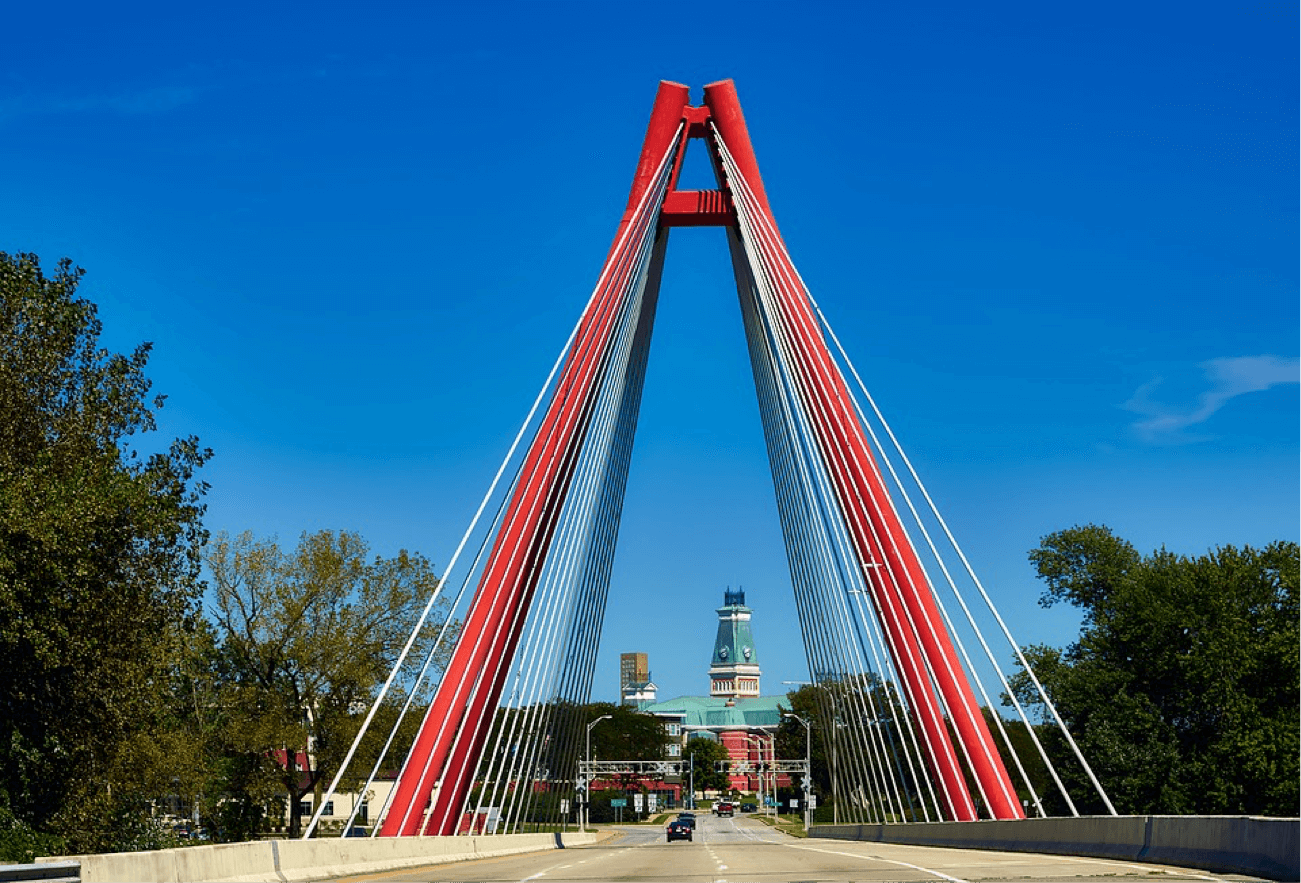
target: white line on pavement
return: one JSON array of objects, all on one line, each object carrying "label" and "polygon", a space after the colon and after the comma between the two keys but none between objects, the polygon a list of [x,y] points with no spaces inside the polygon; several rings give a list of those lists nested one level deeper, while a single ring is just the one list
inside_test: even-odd
[{"label": "white line on pavement", "polygon": [[886,859],[876,856],[870,856],[792,844],[791,848],[813,851],[831,855],[836,855],[867,860],[882,861],[887,863],[905,867],[935,876],[951,883],[970,883],[965,880],[945,874],[939,871],[905,862]]}]

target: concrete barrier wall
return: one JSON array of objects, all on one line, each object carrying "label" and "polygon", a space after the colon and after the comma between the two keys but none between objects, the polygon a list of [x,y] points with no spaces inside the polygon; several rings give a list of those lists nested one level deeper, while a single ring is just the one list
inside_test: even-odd
[{"label": "concrete barrier wall", "polygon": [[1155,816],[1150,818],[1150,831],[1147,844],[1140,858],[1148,861],[1251,874],[1277,880],[1301,881],[1301,820],[1254,817],[1199,817]]},{"label": "concrete barrier wall", "polygon": [[1301,819],[1224,816],[1097,816],[1093,817],[996,821],[814,826],[811,836],[837,839],[1098,857],[1150,862],[1245,874],[1279,880],[1301,880]]},{"label": "concrete barrier wall", "polygon": [[37,861],[79,861],[83,883],[252,883],[267,881],[307,881],[352,874],[373,873],[431,864],[581,845],[596,842],[596,834],[571,832],[563,834],[530,834],[465,837],[339,838],[308,840],[282,840],[196,846],[165,850],[46,858]]}]

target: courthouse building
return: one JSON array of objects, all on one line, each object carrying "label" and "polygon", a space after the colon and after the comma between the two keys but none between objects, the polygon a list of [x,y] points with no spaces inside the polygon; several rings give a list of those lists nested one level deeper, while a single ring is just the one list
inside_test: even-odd
[{"label": "courthouse building", "polygon": [[[744,590],[728,590],[724,594],[724,605],[717,609],[718,626],[708,672],[710,691],[708,696],[685,696],[657,703],[652,690],[650,700],[637,703],[642,711],[662,718],[671,740],[667,750],[671,757],[680,757],[688,739],[699,736],[716,740],[726,748],[732,761],[771,762],[774,758],[773,748],[782,713],[788,706],[786,695],[762,696],[761,691],[761,667],[751,625],[752,611],[745,603]],[[758,774],[733,772],[730,776],[732,788],[742,791],[759,791]],[[788,776],[777,776],[777,786],[789,785]],[[648,670],[644,682],[649,683]]]}]

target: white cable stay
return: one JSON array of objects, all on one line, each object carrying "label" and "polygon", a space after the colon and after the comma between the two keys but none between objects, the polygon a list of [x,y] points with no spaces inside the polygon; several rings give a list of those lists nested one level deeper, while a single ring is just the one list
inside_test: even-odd
[{"label": "white cable stay", "polygon": [[[638,247],[629,251],[625,248],[620,254],[643,255],[649,230],[653,228],[667,185],[670,158],[673,152],[672,147],[661,160],[656,187],[648,188],[639,205],[639,212],[623,232],[628,235],[635,230]],[[608,288],[602,298],[602,312],[608,311],[606,304],[613,305],[620,301],[617,291],[626,289],[637,261],[620,258],[617,263],[626,269],[620,271],[620,281],[615,288]],[[480,690],[495,677],[495,672],[463,671],[456,687],[458,694],[465,686],[468,678],[473,674],[475,681],[466,700],[467,708],[477,700]],[[452,734],[452,742],[448,750],[449,756],[453,755],[455,748],[467,738],[477,738],[477,727],[471,732],[459,727]],[[510,548],[499,550],[499,554],[507,554],[511,562],[522,552],[521,545],[525,538],[522,533]],[[473,650],[476,654],[487,638],[490,649],[497,644],[498,635],[489,636],[482,633],[475,638]],[[579,384],[587,382],[599,372],[599,365],[582,366]],[[535,495],[527,512],[519,513],[518,517],[531,518],[543,502],[540,495]],[[445,719],[439,723],[435,744],[442,740],[451,721]],[[503,653],[489,653],[498,668],[510,664]],[[432,752],[426,759],[421,774],[423,780],[433,759]],[[493,607],[506,602],[500,593],[492,598]],[[402,822],[404,828],[415,803],[409,805]],[[464,765],[451,773],[458,776],[464,773]],[[523,613],[518,607],[511,615],[516,619]],[[620,241],[626,244],[629,237],[625,234]],[[491,569],[494,565],[494,560],[485,565]],[[553,519],[557,513],[545,513]],[[603,271],[602,278],[606,279],[609,274]],[[446,822],[446,818],[441,818],[439,824]],[[469,763],[468,755],[462,763]],[[509,523],[503,529],[510,530]]]},{"label": "white cable stay", "polygon": [[[987,606],[995,617],[1006,638],[1016,651],[1018,661],[1027,672],[1045,704],[1049,709],[1076,756],[1111,813],[1115,811],[1105,793],[1052,704],[1046,695],[1017,644],[1012,638],[1009,631],[968,561],[920,480],[893,433],[890,429],[845,352],[843,347],[816,302],[811,296],[790,259],[784,244],[774,229],[766,231],[767,235],[751,235],[760,242],[761,248],[765,246],[778,248],[786,260],[778,263],[789,267],[794,274],[798,285],[816,313],[819,324],[831,337],[845,363],[853,375],[858,386],[870,404],[906,466],[913,480],[922,493],[932,513],[942,527],[947,538],[962,562],[969,576],[978,589]],[[943,558],[933,541],[904,484],[893,466],[892,459],[881,444],[858,402],[854,400],[851,393],[851,400],[861,422],[871,435],[873,444],[878,453],[885,461],[896,487],[903,493],[914,522],[921,530],[934,559],[940,565],[945,577],[963,610],[969,624],[975,632],[1001,683],[1008,695],[1013,695],[1005,677],[996,662],[985,638],[959,589],[944,563]],[[719,140],[721,151],[724,156],[724,163],[728,168],[729,178],[733,182],[734,202],[737,206],[739,216],[743,211],[749,216],[749,204],[755,200],[747,182],[737,171],[724,144]],[[987,705],[990,705],[988,693],[979,674],[959,636],[947,611],[938,595],[934,595],[934,586],[928,586],[949,628],[953,635],[969,671],[975,680]],[[1055,769],[1048,759],[1019,703],[1014,696],[1013,701],[1035,744],[1046,763],[1073,814],[1076,814],[1074,804],[1062,785]],[[1010,740],[1002,723],[1001,716],[995,715],[996,723],[1005,744],[1014,758],[1023,779],[1034,799],[1036,806],[1042,815],[1043,809],[1038,797],[1030,783],[1019,756],[1011,748]],[[770,226],[767,218],[762,211],[754,211],[764,226]],[[742,223],[743,231],[747,225]]]},{"label": "white cable stay", "polygon": [[[483,498],[449,561],[442,579],[431,596],[367,714],[324,798],[320,801],[302,838],[309,839],[318,824],[326,803],[332,799],[379,707],[403,666],[417,637],[440,595],[447,576],[453,571],[466,544],[473,533],[507,466],[514,458],[520,442],[534,418],[588,313],[586,307],[572,330]],[[662,184],[647,189],[640,197],[633,217],[641,217],[647,214],[646,207],[653,202],[655,206],[653,216],[658,217],[658,204],[662,199],[667,180],[666,171],[679,139],[676,135],[670,146],[661,159],[655,177]],[[588,309],[603,289],[615,265],[612,260],[604,267],[588,301]],[[613,252],[622,252],[635,225],[630,223],[621,230]]]},{"label": "white cable stay", "polygon": [[[491,761],[482,780],[495,782],[491,796],[486,798],[482,788],[476,812],[482,809],[486,799],[489,805],[500,805],[505,786],[517,782],[505,827],[509,828],[522,810],[520,794],[529,792],[536,773],[535,759],[543,741],[544,728],[526,724],[541,713],[540,697],[556,677],[554,653],[565,630],[560,627],[564,610],[570,606],[577,584],[573,571],[580,561],[590,562],[594,553],[605,559],[613,549],[595,549],[591,544],[598,514],[596,506],[608,484],[608,468],[620,416],[619,409],[627,384],[628,368],[643,318],[642,307],[648,264],[641,262],[626,295],[615,354],[604,373],[600,402],[585,443],[576,481],[563,507],[562,524],[553,543],[559,554],[548,557],[543,596],[534,603],[529,640],[516,658],[517,679],[526,683],[523,712],[510,715],[510,733],[501,726],[495,746],[486,756]],[[522,750],[502,751],[503,744],[511,745],[520,726],[530,734]],[[499,705],[495,718],[502,719],[505,706]],[[462,812],[469,811],[469,796]]]},{"label": "white cable stay", "polygon": [[[771,280],[770,271],[773,262],[761,251],[756,255],[755,247],[764,248],[766,238],[756,230],[749,218],[748,205],[754,201],[746,183],[737,170],[725,145],[721,145],[720,149],[733,181],[741,186],[734,189],[742,233],[742,241],[751,257],[751,265],[759,268],[760,290],[764,295],[770,312],[777,315],[786,315],[769,287],[777,283]],[[807,363],[813,357],[800,344],[789,342],[778,346],[795,354],[786,358],[788,376],[793,375],[800,384],[805,382],[796,367]],[[943,724],[938,715],[942,713],[950,714],[944,694],[936,694],[939,708],[933,703],[923,703],[913,696],[913,706],[927,710],[931,718],[931,727],[938,733]],[[918,661],[909,651],[900,654],[900,658],[916,671],[916,677],[922,677],[921,668],[927,668],[925,678],[931,679],[930,667],[931,661],[925,657]],[[843,460],[846,455],[838,446],[823,440],[822,447],[841,460],[841,468],[862,470],[862,464],[854,464]],[[943,756],[952,776],[958,778],[961,774],[951,753],[945,752]],[[974,807],[963,790],[953,794],[944,789],[946,800],[955,797],[967,800],[966,812],[974,812]],[[933,759],[938,763],[937,750],[930,740],[929,731],[923,730],[924,740]],[[856,520],[866,503],[860,498],[857,507],[850,506],[844,511]],[[906,605],[903,605],[908,627],[914,634],[918,634],[918,627]],[[877,544],[881,546],[881,537],[877,534],[874,525],[861,523],[859,528],[869,531]],[[820,397],[805,391],[799,397],[806,402],[818,402]],[[817,404],[817,408],[824,424],[830,419]],[[865,551],[858,551],[855,558],[860,561],[866,557]],[[906,690],[911,690],[910,680],[904,680],[903,684]],[[896,583],[893,588],[895,592],[902,592],[902,586]],[[905,582],[911,585],[911,574],[905,573]],[[879,508],[878,501],[871,500],[871,506]],[[958,746],[966,753],[966,746],[960,741]],[[946,667],[950,664],[946,657],[943,661]],[[890,573],[891,579],[897,579],[897,575]]]}]

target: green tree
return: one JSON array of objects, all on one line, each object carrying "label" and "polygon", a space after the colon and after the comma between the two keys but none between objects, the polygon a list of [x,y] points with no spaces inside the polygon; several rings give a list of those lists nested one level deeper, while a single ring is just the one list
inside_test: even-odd
[{"label": "green tree", "polygon": [[812,729],[811,739],[806,738],[806,728],[792,717],[784,717],[776,735],[776,752],[778,757],[785,759],[804,759],[807,750],[811,750],[812,782],[813,790],[823,804],[830,793],[830,765],[828,761],[829,718],[823,714],[830,706],[826,688],[811,684],[805,684],[787,694],[787,704],[791,713],[809,724]]},{"label": "green tree", "polygon": [[195,475],[211,455],[192,435],[147,451],[163,396],[149,397],[151,384],[145,373],[151,346],[144,342],[125,356],[100,347],[101,324],[94,304],[76,293],[84,272],[65,259],[48,278],[34,255],[0,253],[0,801],[18,822],[36,832],[64,834],[67,849],[93,851],[143,843],[129,816],[143,810],[151,757],[143,749],[163,716],[159,710],[170,650],[193,623],[199,599],[204,485]]},{"label": "green tree", "polygon": [[[213,617],[231,682],[223,701],[232,709],[231,755],[277,764],[280,785],[289,807],[291,837],[301,832],[300,799],[315,791],[318,800],[351,745],[361,720],[438,583],[431,564],[422,556],[403,551],[393,558],[370,557],[366,543],[356,533],[323,531],[303,534],[295,550],[283,552],[275,540],[219,534],[211,544],[207,560],[213,583]],[[442,600],[412,650],[413,658],[423,659],[449,611]],[[374,753],[383,745],[378,730],[367,739]],[[362,754],[353,763],[374,763],[375,755]],[[449,647],[455,633],[450,630],[442,647]],[[305,765],[298,759],[305,753],[315,762]],[[401,756],[389,760],[395,769]]]},{"label": "green tree", "polygon": [[668,738],[661,720],[652,715],[642,713],[632,706],[609,703],[591,703],[586,706],[586,717],[590,720],[595,720],[603,715],[611,715],[611,719],[597,724],[590,733],[592,760],[660,760],[664,758]]},{"label": "green tree", "polygon": [[[1298,800],[1298,688],[1301,682],[1298,660],[1298,546],[1278,541],[1261,550],[1226,546],[1194,559],[1159,550],[1146,558],[1104,526],[1086,525],[1048,535],[1029,556],[1047,586],[1040,604],[1070,603],[1082,610],[1085,623],[1078,641],[1063,650],[1042,646],[1030,648],[1026,656],[1120,813],[1296,815]],[[1077,764],[1068,761],[1060,739],[1050,733],[1050,748],[1074,798],[1086,795],[1081,811],[1102,809]],[[1027,703],[1038,700],[1023,672],[1012,686]]]},{"label": "green tree", "polygon": [[709,790],[724,791],[729,787],[729,774],[719,769],[719,764],[729,762],[730,756],[726,748],[716,740],[700,736],[692,736],[683,748],[683,757],[688,760],[693,776],[693,782],[696,792]]}]

